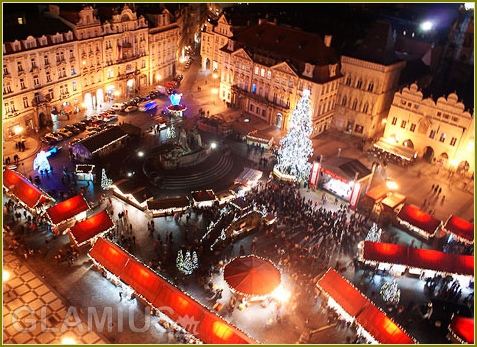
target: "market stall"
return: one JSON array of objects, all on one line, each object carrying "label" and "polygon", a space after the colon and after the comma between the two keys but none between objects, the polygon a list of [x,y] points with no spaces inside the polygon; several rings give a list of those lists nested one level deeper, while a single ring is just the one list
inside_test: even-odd
[{"label": "market stall", "polygon": [[234,184],[240,184],[246,187],[255,187],[260,179],[262,178],[263,173],[262,171],[250,168],[245,168],[240,174],[234,181]]},{"label": "market stall", "polygon": [[[168,281],[121,248],[108,240],[98,238],[88,255],[99,269],[107,273],[106,276],[124,288],[130,289],[133,295],[150,307],[161,317],[165,317],[179,328],[187,330],[202,342],[209,344],[257,344],[255,340],[198,302],[189,295],[173,285]],[[191,316],[197,324],[190,325]]]},{"label": "market stall", "polygon": [[257,146],[262,148],[269,149],[273,146],[274,142],[274,137],[271,137],[266,134],[259,133],[258,130],[254,130],[249,132],[246,136],[246,141],[247,145]]},{"label": "market stall", "polygon": [[310,181],[310,186],[318,185],[319,187],[348,202],[353,209],[356,206],[359,200],[362,190],[372,181],[373,172],[358,160],[346,157],[336,156],[313,164],[313,170],[315,170],[320,174],[314,175],[315,181]]},{"label": "market stall", "polygon": [[77,180],[80,181],[90,181],[95,182],[96,180],[95,165],[91,164],[77,164],[75,168],[75,175]]},{"label": "market stall", "polygon": [[209,189],[210,190],[204,190],[191,192],[192,199],[193,201],[193,205],[200,208],[205,207],[210,207],[214,205],[217,200],[217,198],[213,190]]},{"label": "market stall", "polygon": [[376,306],[347,280],[341,276],[334,270],[331,267],[318,281],[316,285],[328,296],[328,304],[334,308],[348,321],[357,323],[358,329],[358,334],[362,335],[368,339],[370,343],[391,344],[414,344],[415,340],[411,337],[396,323],[384,313],[381,309]]},{"label": "market stall", "polygon": [[153,196],[153,193],[147,188],[143,186],[138,186],[135,179],[122,179],[121,180],[113,182],[110,187],[112,189],[115,196],[121,198],[121,199],[143,211],[146,209],[147,203]]},{"label": "market stall", "polygon": [[78,221],[86,218],[87,211],[91,208],[88,203],[84,198],[83,195],[80,194],[57,204],[51,207],[46,210],[45,215],[54,227],[53,229],[56,236],[71,222],[74,220]]},{"label": "market stall", "polygon": [[68,229],[68,233],[70,237],[70,241],[72,245],[79,249],[87,247],[96,239],[103,236],[114,228],[115,226],[109,215],[107,211],[104,211],[92,216],[81,222],[76,223],[75,225]]},{"label": "market stall", "polygon": [[451,215],[446,222],[444,226],[444,231],[448,233],[452,234],[453,238],[457,239],[458,241],[463,242],[467,244],[474,244],[474,224],[455,216]]},{"label": "market stall", "polygon": [[404,204],[398,213],[396,217],[397,221],[403,226],[407,229],[413,232],[426,239],[429,239],[435,236],[436,232],[438,231],[441,226],[442,222],[438,220],[429,214],[423,211],[418,207],[414,205],[408,204]]},{"label": "market stall", "polygon": [[390,268],[395,265],[401,265],[413,272],[419,273],[426,270],[430,270],[436,272],[468,276],[473,276],[474,272],[474,256],[449,253],[433,250],[416,248],[387,243],[364,241],[359,244],[358,259],[368,264],[379,266],[379,264],[387,264]]},{"label": "market stall", "polygon": [[6,191],[7,195],[13,195],[18,201],[21,204],[31,212],[35,214],[45,210],[45,209],[49,207],[50,203],[55,202],[55,199],[49,195],[40,188],[36,186],[26,178],[18,172],[4,167],[3,176],[3,185]]},{"label": "market stall", "polygon": [[187,196],[181,196],[181,197],[161,199],[155,199],[147,201],[147,210],[153,217],[164,216],[168,214],[173,215],[174,213],[186,211],[190,206],[190,202]]},{"label": "market stall", "polygon": [[416,150],[412,148],[403,146],[399,144],[388,141],[384,138],[380,138],[375,144],[374,142],[374,147],[380,151],[385,152],[396,157],[406,161],[410,162],[416,159],[418,155]]},{"label": "market stall", "polygon": [[450,333],[451,341],[455,343],[470,344],[474,344],[475,332],[474,319],[472,318],[455,315],[452,319],[448,327],[449,333]]}]

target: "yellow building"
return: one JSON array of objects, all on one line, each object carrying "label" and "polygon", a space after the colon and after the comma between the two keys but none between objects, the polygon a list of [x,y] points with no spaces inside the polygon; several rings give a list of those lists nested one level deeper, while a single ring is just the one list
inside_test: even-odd
[{"label": "yellow building", "polygon": [[475,135],[473,114],[466,110],[464,104],[458,100],[458,95],[454,93],[440,97],[436,101],[431,97],[425,97],[416,84],[412,84],[393,94],[394,98],[387,118],[384,134],[384,140],[392,144],[402,145],[414,149],[423,159],[441,166],[447,169],[471,176],[474,172],[475,160]]}]

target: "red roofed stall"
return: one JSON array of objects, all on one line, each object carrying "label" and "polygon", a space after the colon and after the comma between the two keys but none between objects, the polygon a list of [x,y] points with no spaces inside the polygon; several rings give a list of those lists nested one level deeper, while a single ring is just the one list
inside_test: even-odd
[{"label": "red roofed stall", "polygon": [[198,339],[208,344],[256,344],[257,342],[246,334],[180,290],[118,246],[107,240],[98,238],[89,254],[95,265],[112,273],[112,277],[120,280],[132,288],[135,292],[137,297],[160,311],[185,329],[191,329],[190,333],[194,334]]},{"label": "red roofed stall", "polygon": [[104,211],[92,216],[85,220],[76,224],[67,230],[69,234],[71,243],[79,249],[90,244],[92,239],[99,237],[103,235],[109,231],[115,226],[109,215],[107,211]]},{"label": "red roofed stall", "polygon": [[458,316],[454,316],[451,321],[449,325],[448,329],[454,341],[452,342],[456,342],[468,344],[474,344],[475,332],[474,323],[474,319],[466,317]]},{"label": "red roofed stall", "polygon": [[397,219],[399,222],[410,230],[418,234],[424,238],[428,239],[434,236],[438,230],[442,223],[442,222],[438,220],[432,216],[418,208],[417,206],[405,203],[397,215]]},{"label": "red roofed stall", "polygon": [[32,212],[38,212],[37,209],[45,207],[44,204],[55,201],[55,199],[33,184],[21,174],[15,171],[5,168],[3,172],[3,185],[7,191],[14,195],[16,198]]},{"label": "red roofed stall", "polygon": [[444,226],[444,231],[450,233],[459,241],[469,244],[473,244],[474,240],[474,224],[455,216],[451,215],[446,222]]},{"label": "red roofed stall", "polygon": [[413,344],[416,342],[409,335],[382,311],[377,307],[349,282],[335,271],[331,268],[317,281],[317,286],[321,288],[341,309],[340,311],[344,310],[346,314],[344,316],[349,320],[354,321],[360,325],[370,337],[378,343],[387,344]]},{"label": "red roofed stall", "polygon": [[360,258],[365,261],[370,262],[398,264],[413,268],[423,269],[456,274],[474,276],[474,256],[449,253],[433,250],[401,246],[389,243],[382,243],[378,242],[364,241]]},{"label": "red roofed stall", "polygon": [[90,207],[86,200],[84,199],[83,195],[80,194],[76,196],[59,203],[47,209],[45,213],[46,216],[55,227],[54,229],[56,234],[70,222],[74,218],[79,220],[86,217],[86,212]]}]

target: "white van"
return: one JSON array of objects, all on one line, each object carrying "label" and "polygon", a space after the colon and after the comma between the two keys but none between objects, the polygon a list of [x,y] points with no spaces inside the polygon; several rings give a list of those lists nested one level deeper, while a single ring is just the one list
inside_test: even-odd
[{"label": "white van", "polygon": [[116,103],[112,105],[111,108],[112,109],[115,111],[123,111],[126,107],[127,106],[123,103]]}]

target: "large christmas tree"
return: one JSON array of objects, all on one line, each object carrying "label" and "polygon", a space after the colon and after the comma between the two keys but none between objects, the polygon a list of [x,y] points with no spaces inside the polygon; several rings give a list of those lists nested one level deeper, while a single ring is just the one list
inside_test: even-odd
[{"label": "large christmas tree", "polygon": [[311,169],[311,164],[308,159],[313,155],[313,149],[312,142],[309,137],[312,132],[311,116],[312,112],[310,105],[310,90],[304,90],[302,98],[299,101],[296,108],[291,117],[289,130],[286,136],[280,141],[280,145],[278,151],[278,162],[276,165],[275,170],[280,172],[281,174],[290,175],[294,177],[296,181],[308,181]]}]

